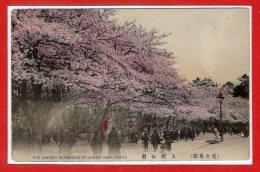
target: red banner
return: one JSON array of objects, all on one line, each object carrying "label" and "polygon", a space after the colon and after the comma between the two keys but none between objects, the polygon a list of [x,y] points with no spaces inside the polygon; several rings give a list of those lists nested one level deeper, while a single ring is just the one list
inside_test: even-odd
[{"label": "red banner", "polygon": [[108,126],[108,120],[106,118],[104,121],[104,132],[107,130]]}]

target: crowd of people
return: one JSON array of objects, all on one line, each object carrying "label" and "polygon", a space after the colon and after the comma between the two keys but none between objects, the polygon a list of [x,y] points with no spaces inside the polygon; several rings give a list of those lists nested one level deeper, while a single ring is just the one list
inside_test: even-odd
[{"label": "crowd of people", "polygon": [[171,143],[181,140],[187,140],[191,139],[193,141],[195,138],[195,136],[200,134],[201,133],[197,130],[193,128],[184,128],[180,130],[176,129],[166,128],[163,132],[159,132],[156,130],[155,129],[150,136],[150,138],[148,133],[145,129],[143,133],[142,134],[142,138],[141,136],[143,143],[145,152],[146,151],[148,151],[148,145],[149,141],[151,143],[153,147],[153,151],[157,151],[159,144],[160,146],[160,151],[163,152],[165,151],[170,152],[171,150]]},{"label": "crowd of people", "polygon": [[205,135],[206,132],[212,133],[217,138],[222,136],[220,135],[228,134],[232,136],[234,134],[240,134],[241,136],[248,137],[249,133],[248,126],[241,127],[237,126],[233,126],[229,125],[231,126],[219,127],[213,126],[206,128],[193,127],[173,128],[168,127],[161,131],[154,129],[152,133],[145,129],[141,132],[139,132],[136,130],[131,130],[127,132],[125,131],[117,131],[114,127],[108,136],[108,146],[113,150],[115,146],[117,151],[111,151],[117,153],[121,147],[120,143],[125,142],[135,144],[137,144],[139,140],[141,140],[145,151],[149,151],[149,142],[152,146],[153,151],[157,151],[159,147],[161,152],[170,152],[171,150],[172,143],[180,140],[189,141],[187,140],[194,141],[195,138],[201,134]]},{"label": "crowd of people", "polygon": [[[170,152],[171,150],[172,143],[180,140],[189,141],[187,140],[194,141],[195,138],[201,134],[205,135],[206,132],[210,132],[217,137],[221,136],[221,134],[241,134],[244,136],[246,136],[245,132],[241,129],[235,128],[231,130],[228,128],[221,130],[220,128],[214,127],[207,129],[202,129],[194,127],[184,127],[180,129],[178,128],[176,129],[167,127],[163,131],[159,131],[155,128],[151,134],[145,129],[141,132],[137,132],[136,130],[132,130],[128,132],[122,131],[118,131],[114,126],[107,136],[107,142],[109,149],[109,155],[120,155],[121,143],[125,143],[136,144],[141,140],[144,148],[144,151],[147,152],[149,151],[149,142],[152,146],[152,150],[156,152],[159,148],[161,152]],[[94,155],[99,155],[101,154],[100,150],[102,150],[102,141],[100,134],[96,133],[91,142],[91,145]]]},{"label": "crowd of people", "polygon": [[[100,131],[96,131],[92,134],[89,134],[93,132],[87,132],[87,141],[88,139],[94,155],[102,155],[102,150],[105,143],[109,148],[109,155],[120,155],[121,144],[125,143],[134,145],[141,141],[145,152],[149,151],[149,145],[151,145],[150,149],[157,152],[159,148],[161,152],[167,152],[171,151],[172,143],[182,140],[187,141],[194,141],[195,138],[201,134],[205,135],[206,132],[211,133],[217,137],[227,134],[231,135],[238,134],[244,137],[249,137],[249,126],[246,124],[231,124],[225,126],[221,128],[216,126],[201,127],[194,125],[179,127],[165,127],[164,129],[158,128],[142,128],[142,130],[138,130],[138,128],[127,129],[125,130],[115,128],[117,127],[112,127],[108,132],[104,133]],[[47,144],[52,142],[58,145],[60,154],[69,154],[74,144],[78,141],[78,137],[73,128],[69,128],[60,131],[47,134],[42,136],[42,144]],[[26,130],[13,130],[13,140],[16,144],[28,146],[30,143],[31,138],[29,132]]]}]

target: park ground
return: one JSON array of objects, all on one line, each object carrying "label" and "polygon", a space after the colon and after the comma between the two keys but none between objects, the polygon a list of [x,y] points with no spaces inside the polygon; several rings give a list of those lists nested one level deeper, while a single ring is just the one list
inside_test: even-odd
[{"label": "park ground", "polygon": [[90,145],[87,141],[83,140],[78,141],[73,147],[70,155],[58,155],[58,147],[56,144],[52,143],[43,146],[43,150],[42,153],[34,154],[22,151],[13,151],[13,159],[16,161],[41,162],[59,162],[63,161],[68,162],[73,162],[77,161],[82,162],[127,161],[195,161],[212,161],[235,160],[248,160],[250,156],[250,144],[249,137],[243,137],[239,135],[224,135],[224,142],[219,142],[220,139],[215,137],[212,133],[207,133],[204,135],[197,136],[194,141],[188,140],[189,141],[182,140],[172,143],[170,152],[163,151],[159,148],[155,153],[151,144],[149,144],[149,148],[148,152],[145,152],[141,140],[139,140],[137,144],[122,143],[120,151],[121,155],[119,156],[108,156],[108,147],[106,143],[103,144],[103,150],[101,156],[93,156],[92,151]]}]

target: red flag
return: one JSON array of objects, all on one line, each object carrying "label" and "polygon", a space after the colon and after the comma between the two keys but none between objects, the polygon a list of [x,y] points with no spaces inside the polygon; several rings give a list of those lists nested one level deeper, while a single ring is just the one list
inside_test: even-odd
[{"label": "red flag", "polygon": [[104,121],[104,131],[106,131],[108,127],[108,120],[106,118]]}]

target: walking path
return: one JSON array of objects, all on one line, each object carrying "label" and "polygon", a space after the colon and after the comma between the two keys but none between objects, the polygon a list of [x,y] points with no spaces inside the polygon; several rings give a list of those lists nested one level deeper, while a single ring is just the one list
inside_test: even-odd
[{"label": "walking path", "polygon": [[[159,146],[157,152],[154,152],[151,144],[149,144],[149,151],[145,153],[141,140],[139,140],[137,144],[122,143],[120,151],[122,156],[116,157],[108,157],[108,147],[106,143],[103,144],[102,156],[98,157],[94,157],[92,154],[92,150],[89,143],[85,140],[79,141],[74,145],[71,151],[71,156],[81,157],[85,157],[85,159],[67,159],[37,160],[33,159],[31,154],[25,157],[20,155],[26,155],[23,153],[17,154],[16,158],[23,160],[26,158],[29,161],[90,161],[94,162],[101,161],[205,161],[228,160],[244,160],[248,159],[250,154],[249,137],[245,138],[237,135],[230,136],[228,135],[224,135],[224,142],[217,142],[221,139],[215,137],[214,134],[206,133],[205,135],[201,135],[198,137],[196,137],[194,141],[188,140],[187,141],[183,140],[178,141],[171,144],[171,151],[166,153],[161,151]],[[40,156],[58,156],[58,146],[55,144],[48,144],[43,146],[43,151]]]}]

